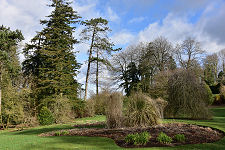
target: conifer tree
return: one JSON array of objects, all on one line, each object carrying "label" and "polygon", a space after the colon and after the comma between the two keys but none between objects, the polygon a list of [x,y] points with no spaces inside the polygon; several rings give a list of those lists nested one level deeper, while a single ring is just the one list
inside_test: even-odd
[{"label": "conifer tree", "polygon": [[88,61],[88,65],[86,77],[85,88],[85,95],[84,99],[86,100],[87,96],[88,82],[90,74],[91,69],[90,71],[91,65],[92,63],[96,63],[96,94],[98,94],[98,88],[99,80],[98,82],[99,76],[99,65],[102,64],[107,65],[105,66],[110,66],[110,64],[108,60],[104,57],[102,57],[104,53],[111,54],[112,51],[117,51],[121,49],[113,49],[114,44],[111,42],[110,41],[108,37],[108,32],[110,32],[111,31],[109,27],[108,26],[108,22],[107,20],[100,17],[101,18],[96,18],[88,20],[82,22],[82,24],[86,26],[86,28],[82,31],[81,36],[82,36],[82,40],[85,40],[90,42],[90,47],[88,52],[89,56]]},{"label": "conifer tree", "polygon": [[36,36],[31,40],[31,44],[27,44],[24,50],[25,57],[26,59],[23,63],[23,70],[26,76],[33,76],[33,83],[32,88],[37,99],[37,105],[44,103],[45,105],[49,103],[51,98],[57,95],[64,95],[71,99],[75,99],[77,96],[77,91],[78,83],[75,79],[77,73],[80,66],[73,51],[73,45],[77,43],[77,40],[72,36],[76,28],[75,26],[79,21],[80,16],[73,9],[70,5],[72,3],[65,0],[52,0],[52,4],[48,6],[54,8],[50,16],[46,16],[50,19],[46,20],[41,20],[41,24],[45,26],[42,31],[38,32]]},{"label": "conifer tree", "polygon": [[[17,83],[18,79],[21,69],[19,62],[18,54],[17,51],[19,42],[21,42],[24,38],[22,34],[19,30],[13,31],[9,29],[11,28],[7,28],[2,25],[1,27],[0,25],[0,120],[2,123],[2,102],[3,100],[3,105],[9,104],[11,101],[4,96],[9,95],[11,94],[5,94],[11,90],[13,90],[14,87],[18,87],[19,86]],[[10,86],[10,90],[6,89]],[[14,95],[17,93],[13,93]],[[14,110],[10,110],[8,111],[12,111]],[[3,110],[5,110],[4,107]]]}]

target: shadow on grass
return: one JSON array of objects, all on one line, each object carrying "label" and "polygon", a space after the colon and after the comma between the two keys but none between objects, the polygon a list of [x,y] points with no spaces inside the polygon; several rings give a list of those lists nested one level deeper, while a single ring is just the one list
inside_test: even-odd
[{"label": "shadow on grass", "polygon": [[43,127],[30,129],[26,129],[22,131],[18,131],[13,134],[24,135],[38,135],[42,133],[54,131],[68,129],[72,129],[75,127],[69,126],[54,126],[56,127],[52,126],[54,127],[45,127],[47,128]]},{"label": "shadow on grass", "polygon": [[[96,149],[122,149],[118,146],[117,146],[113,140],[108,138],[96,137],[75,136],[60,136],[58,137],[41,137],[43,138],[47,138],[49,142],[47,142],[43,144],[34,146],[30,145],[28,145],[23,149],[36,150],[34,149],[47,150],[74,150],[78,149],[80,150],[89,149],[93,150]],[[50,141],[55,141],[53,142]]]}]

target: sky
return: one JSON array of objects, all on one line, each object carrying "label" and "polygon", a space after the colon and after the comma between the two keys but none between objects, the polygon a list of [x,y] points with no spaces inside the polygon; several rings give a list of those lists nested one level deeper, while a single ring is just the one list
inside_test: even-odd
[{"label": "sky", "polygon": [[[121,47],[125,49],[128,45],[140,42],[149,42],[160,36],[164,36],[174,45],[183,41],[187,37],[193,37],[201,43],[202,49],[209,53],[217,52],[220,50],[225,48],[225,0],[73,0],[72,6],[84,20],[94,18],[101,17],[109,20],[109,25],[112,30],[110,34],[110,38],[117,47]],[[0,24],[9,27],[13,30],[20,29],[25,37],[23,44],[29,42],[32,37],[36,34],[36,31],[40,31],[43,27],[41,26],[39,21],[51,13],[51,9],[45,4],[49,4],[50,0],[0,0]],[[83,64],[80,70],[80,74],[78,76],[78,81],[84,83],[85,79],[86,65],[88,45],[83,44],[75,45],[75,51],[78,51],[77,56],[78,61]],[[79,39],[79,33],[82,31],[82,27],[78,27],[75,33],[75,37]],[[20,56],[21,62],[24,58],[21,53]]]}]

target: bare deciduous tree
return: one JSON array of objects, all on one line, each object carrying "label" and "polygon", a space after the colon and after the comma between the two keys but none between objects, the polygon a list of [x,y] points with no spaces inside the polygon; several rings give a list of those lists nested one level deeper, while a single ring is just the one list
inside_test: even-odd
[{"label": "bare deciduous tree", "polygon": [[201,48],[200,43],[195,40],[194,38],[189,37],[185,40],[184,40],[182,44],[177,44],[177,45],[174,52],[175,52],[177,60],[179,61],[181,67],[185,69],[189,69],[194,66],[204,52]]}]

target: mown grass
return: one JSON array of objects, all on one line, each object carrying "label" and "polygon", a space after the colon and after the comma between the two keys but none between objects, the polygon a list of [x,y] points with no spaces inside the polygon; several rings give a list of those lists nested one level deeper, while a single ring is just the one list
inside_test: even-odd
[{"label": "mown grass", "polygon": [[[0,150],[77,150],[100,150],[107,149],[111,150],[124,149],[119,147],[115,144],[113,140],[107,138],[95,137],[70,136],[43,137],[36,136],[39,134],[44,132],[60,130],[73,128],[71,124],[78,123],[76,124],[88,123],[92,123],[98,121],[104,121],[106,117],[102,116],[97,116],[95,117],[78,119],[73,123],[62,125],[57,125],[45,126],[28,129],[21,131],[0,131]],[[225,132],[225,107],[221,108],[213,108],[214,116],[213,120],[204,120],[200,121],[192,120],[166,120],[163,122],[182,122],[201,125],[208,126],[219,129]],[[167,149],[184,150],[191,149],[198,150],[196,149],[211,150],[221,150],[225,149],[225,137],[219,141],[214,143],[201,144],[170,147],[148,148],[143,149],[157,150]],[[136,149],[131,149],[134,150]]]}]

